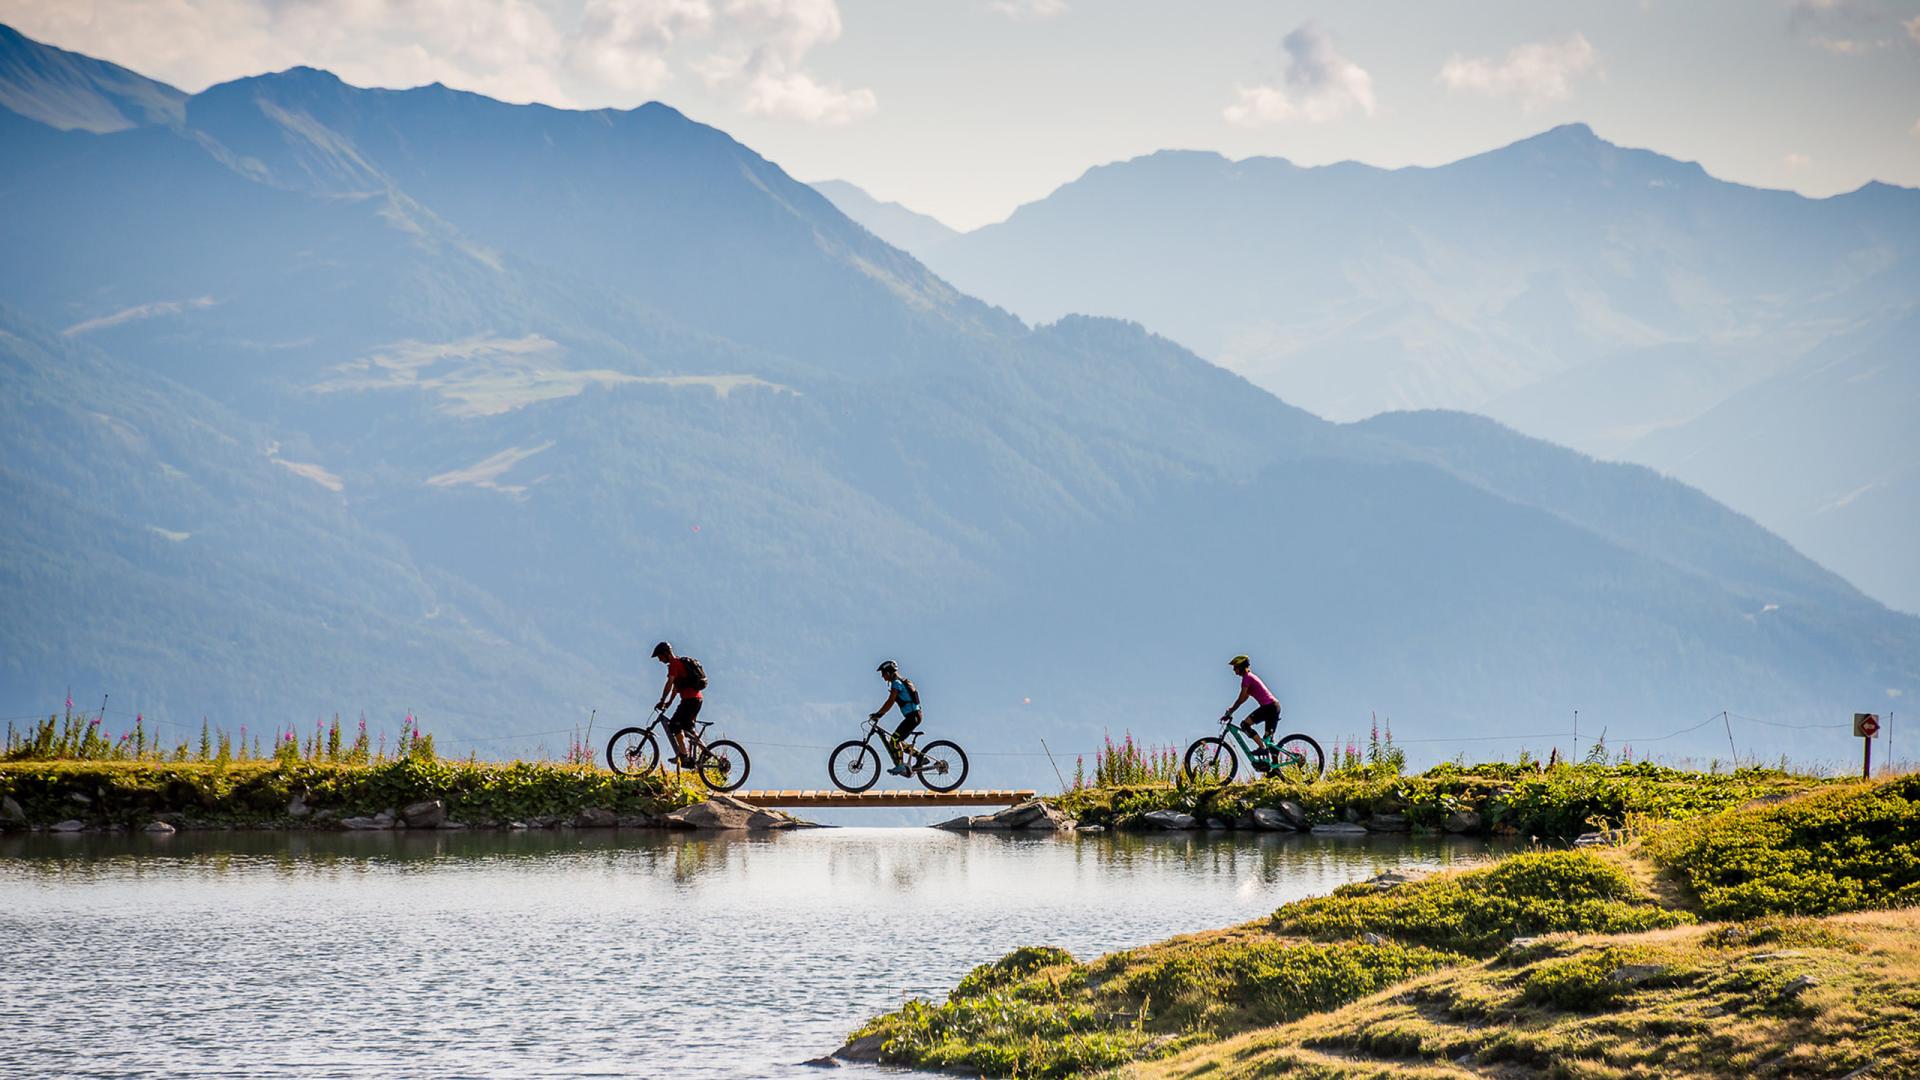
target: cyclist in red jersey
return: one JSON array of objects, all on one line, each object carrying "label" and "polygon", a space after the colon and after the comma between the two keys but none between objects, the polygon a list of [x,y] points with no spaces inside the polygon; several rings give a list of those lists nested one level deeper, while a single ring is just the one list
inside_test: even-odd
[{"label": "cyclist in red jersey", "polygon": [[703,704],[702,692],[686,661],[674,654],[670,643],[663,641],[655,646],[651,656],[666,665],[668,673],[655,709],[662,710],[676,694],[680,702],[664,726],[676,753],[678,763],[683,767],[692,767],[693,763],[687,742]]}]

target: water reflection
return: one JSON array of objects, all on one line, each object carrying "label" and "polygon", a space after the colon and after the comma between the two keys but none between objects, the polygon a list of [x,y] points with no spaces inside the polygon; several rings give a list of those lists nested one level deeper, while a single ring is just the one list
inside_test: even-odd
[{"label": "water reflection", "polygon": [[973,965],[1023,943],[1056,943],[1083,957],[1262,916],[1281,903],[1389,868],[1444,866],[1485,857],[1484,845],[1462,841],[1186,834],[1065,838],[950,834],[924,829],[834,829],[775,836],[697,835],[623,831],[15,836],[0,839],[0,944],[7,958],[0,1004],[0,1074],[214,1071],[391,1075],[397,1072],[726,1076],[813,1075],[792,1064],[825,1051],[867,1016],[914,994],[940,995]]}]

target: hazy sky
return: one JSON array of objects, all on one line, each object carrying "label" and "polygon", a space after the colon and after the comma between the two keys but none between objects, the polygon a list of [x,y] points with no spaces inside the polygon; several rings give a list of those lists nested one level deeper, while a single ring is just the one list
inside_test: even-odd
[{"label": "hazy sky", "polygon": [[991,222],[1097,164],[1169,147],[1216,149],[1234,157],[1275,154],[1309,164],[1350,158],[1385,165],[1443,163],[1571,120],[1589,121],[1604,138],[1699,161],[1720,177],[1822,195],[1850,189],[1871,178],[1920,186],[1920,0],[1656,0],[1295,3],[1236,0],[197,0],[0,0],[0,19],[50,43],[103,57],[194,91],[218,81],[306,62],[359,84],[401,87],[436,81],[517,101],[623,107],[658,98],[726,130],[804,179],[844,178],[964,228]]}]

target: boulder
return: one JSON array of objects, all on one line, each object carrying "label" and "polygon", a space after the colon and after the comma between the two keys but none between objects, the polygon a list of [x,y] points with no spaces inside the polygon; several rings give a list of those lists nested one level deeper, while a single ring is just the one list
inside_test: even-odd
[{"label": "boulder", "polygon": [[391,829],[393,825],[392,819],[384,819],[378,816],[355,816],[341,819],[339,823],[343,829],[358,831],[367,831]]},{"label": "boulder", "polygon": [[1373,887],[1377,891],[1384,892],[1392,890],[1417,879],[1413,876],[1395,871],[1385,871],[1363,881],[1359,884]]},{"label": "boulder", "polygon": [[1107,831],[1107,827],[1099,824],[1085,824],[1076,826],[1075,832],[1086,834],[1099,834]]},{"label": "boulder", "polygon": [[1224,831],[1232,828],[1231,824],[1226,820],[1216,817],[1208,817],[1205,824],[1207,829],[1217,831]]},{"label": "boulder", "polygon": [[657,819],[645,814],[620,815],[616,823],[619,828],[661,828],[661,822]]},{"label": "boulder", "polygon": [[1406,818],[1403,814],[1395,813],[1374,813],[1367,819],[1365,826],[1369,831],[1378,832],[1406,832],[1409,826]]},{"label": "boulder", "polygon": [[1297,827],[1281,810],[1265,807],[1258,807],[1251,812],[1255,827],[1264,831],[1294,831]]},{"label": "boulder", "polygon": [[144,829],[145,833],[160,835],[170,835],[176,832],[175,827],[167,822],[155,820],[149,823]]},{"label": "boulder", "polygon": [[444,801],[439,799],[431,799],[410,803],[401,809],[399,816],[409,828],[437,828],[446,821],[446,809]]},{"label": "boulder", "polygon": [[1370,932],[1364,932],[1361,936],[1363,942],[1368,945],[1378,947],[1382,947],[1390,944],[1389,939],[1377,933],[1369,931]]},{"label": "boulder", "polygon": [[1304,830],[1309,827],[1306,812],[1303,806],[1295,800],[1289,799],[1282,799],[1277,803],[1275,808],[1285,817],[1295,830]]},{"label": "boulder", "polygon": [[289,817],[307,817],[312,811],[305,801],[305,793],[295,793],[289,801],[286,812]]},{"label": "boulder", "polygon": [[1310,830],[1313,835],[1320,836],[1365,836],[1368,830],[1362,825],[1345,822],[1311,826]]},{"label": "boulder", "polygon": [[397,812],[390,808],[382,811],[373,816],[373,820],[379,823],[379,827],[386,828],[392,827],[398,819]]},{"label": "boulder", "polygon": [[1194,816],[1180,811],[1169,809],[1150,811],[1140,818],[1144,824],[1156,828],[1174,830],[1190,830],[1196,828],[1198,821]]},{"label": "boulder", "polygon": [[449,820],[441,823],[438,827],[442,831],[451,830],[465,830],[470,827],[462,822]]},{"label": "boulder", "polygon": [[1452,811],[1445,819],[1441,827],[1449,834],[1466,834],[1478,832],[1481,827],[1481,815],[1476,811],[1469,809]]},{"label": "boulder", "polygon": [[1007,808],[990,815],[961,816],[938,824],[933,827],[954,831],[995,830],[1036,830],[1063,831],[1073,828],[1073,822],[1063,813],[1042,800],[1034,799]]},{"label": "boulder", "polygon": [[66,833],[79,832],[85,828],[84,822],[70,819],[55,824],[49,827],[49,832]]},{"label": "boulder", "polygon": [[1643,984],[1664,974],[1666,970],[1665,966],[1653,964],[1634,964],[1618,967],[1607,976],[1609,982],[1634,986]]},{"label": "boulder", "polygon": [[816,827],[781,811],[761,808],[729,795],[716,794],[704,801],[675,811],[667,815],[667,822],[675,827],[706,830],[736,830],[761,831]]},{"label": "boulder", "polygon": [[593,807],[583,809],[577,813],[573,820],[574,826],[584,828],[612,828],[618,825],[619,817],[612,811],[604,808]]},{"label": "boulder", "polygon": [[522,831],[527,830],[531,827],[525,822],[521,821],[509,821],[505,827],[511,830]]},{"label": "boulder", "polygon": [[80,792],[70,792],[68,798],[74,802],[83,805],[90,805],[93,800],[88,796]]},{"label": "boulder", "polygon": [[880,1060],[884,1037],[878,1034],[873,1034],[853,1039],[834,1052],[831,1057],[844,1061],[859,1062],[876,1062]]},{"label": "boulder", "polygon": [[0,821],[19,823],[25,821],[25,811],[18,802],[10,796],[0,796]]},{"label": "boulder", "polygon": [[1784,985],[1781,991],[1782,996],[1791,997],[1796,997],[1803,993],[1807,990],[1820,985],[1819,980],[1812,975],[1802,974]]}]

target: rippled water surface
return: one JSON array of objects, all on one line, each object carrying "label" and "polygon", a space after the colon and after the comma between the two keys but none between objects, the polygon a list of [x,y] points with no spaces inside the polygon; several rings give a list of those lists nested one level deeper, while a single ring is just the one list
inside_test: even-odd
[{"label": "rippled water surface", "polygon": [[757,838],[628,832],[10,837],[0,849],[0,1075],[425,1075],[820,1076],[797,1063],[832,1050],[852,1028],[910,995],[942,996],[969,968],[1025,943],[1055,943],[1082,957],[1262,916],[1281,903],[1392,867],[1429,866],[1481,857],[1477,844],[1397,839],[1321,840],[1301,836],[1031,838],[850,827]]}]

